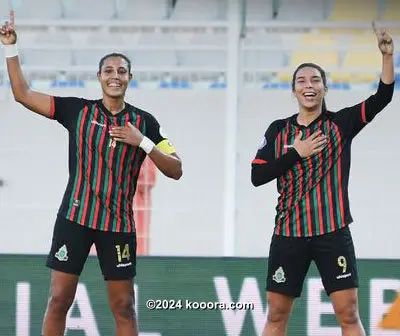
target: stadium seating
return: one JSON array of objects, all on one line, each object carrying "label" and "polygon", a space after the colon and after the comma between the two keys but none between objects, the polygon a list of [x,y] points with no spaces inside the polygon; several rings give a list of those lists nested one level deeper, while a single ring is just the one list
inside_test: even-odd
[{"label": "stadium seating", "polygon": [[294,69],[301,64],[310,62],[318,64],[328,72],[332,69],[336,70],[339,65],[339,56],[338,52],[329,50],[323,51],[316,51],[314,49],[309,51],[299,50],[295,50],[290,53],[290,57],[288,65],[286,69],[282,69],[278,72],[277,79],[281,82],[286,83],[290,83],[291,81]]},{"label": "stadium seating", "polygon": [[386,0],[386,5],[383,9],[383,10],[381,14],[381,20],[392,21],[400,21],[400,1],[396,0]]},{"label": "stadium seating", "polygon": [[[193,75],[196,79],[211,71],[214,79],[227,70],[228,29],[223,21],[227,19],[228,0],[177,0],[175,6],[171,0],[101,0],[101,7],[98,0],[9,0],[0,2],[0,13],[6,13],[12,3],[16,11],[17,22],[23,27],[19,35],[22,63],[33,73],[36,67],[54,68],[55,73],[64,68],[77,67],[72,71],[90,71],[104,54],[112,52],[123,52],[131,57],[134,69],[144,73],[157,74],[156,78],[162,78],[167,73],[180,74],[185,79]],[[341,28],[340,21],[369,21],[376,19],[398,20],[400,2],[396,0],[366,0],[360,5],[348,0],[278,0],[246,0],[246,20],[247,26],[240,62],[246,74],[256,74],[257,80],[274,78],[285,83],[290,82],[292,70],[302,62],[315,62],[329,71],[332,83],[359,82],[371,82],[381,68],[381,60],[376,48],[376,38],[371,30],[352,27]],[[333,27],[314,29],[289,27],[277,28],[291,21],[319,21],[327,19],[335,22]],[[400,44],[400,28],[390,30],[396,45]],[[396,67],[400,67],[400,52],[395,57]],[[59,18],[59,26],[54,26],[54,20]],[[270,22],[276,22],[277,26],[270,26]],[[271,21],[264,27],[263,21]],[[105,25],[100,20],[107,20]]]},{"label": "stadium seating", "polygon": [[192,35],[188,42],[191,44],[201,46],[201,45],[218,46],[226,46],[227,44],[227,38],[226,34],[220,33],[197,33]]},{"label": "stadium seating", "polygon": [[355,49],[347,52],[344,57],[342,65],[344,69],[348,72],[349,76],[343,77],[342,75],[342,81],[346,80],[347,82],[358,83],[371,83],[375,81],[381,70],[382,65],[381,56],[380,52],[378,50],[368,51],[360,51]]},{"label": "stadium seating", "polygon": [[320,47],[320,46],[324,47],[328,46],[332,47],[332,46],[336,45],[337,41],[335,40],[331,34],[313,33],[306,33],[301,36],[299,40],[300,45],[311,47],[311,46],[315,47],[316,46]]},{"label": "stadium seating", "polygon": [[104,49],[89,50],[81,49],[75,50],[73,53],[74,60],[74,64],[80,66],[96,66],[101,58],[105,55],[113,51],[111,49],[104,47]]},{"label": "stadium seating", "polygon": [[395,65],[396,67],[400,67],[400,54],[399,52],[396,56],[395,61]]},{"label": "stadium seating", "polygon": [[118,18],[124,20],[162,20],[167,18],[168,14],[168,0],[145,0],[147,1],[139,0],[120,0],[117,2],[118,8]]},{"label": "stadium seating", "polygon": [[300,51],[296,50],[291,53],[290,66],[295,67],[302,63],[309,62],[317,63],[324,68],[328,68],[337,67],[339,64],[339,56],[337,51]]},{"label": "stadium seating", "polygon": [[324,20],[325,14],[325,2],[320,0],[295,0],[297,1],[289,0],[281,0],[278,12],[277,18],[278,20],[303,21],[320,21]]},{"label": "stadium seating", "polygon": [[227,5],[227,0],[204,0],[200,1],[194,0],[186,0],[182,1],[177,1],[174,9],[171,15],[171,20],[199,21],[200,20],[222,20],[226,19]]},{"label": "stadium seating", "polygon": [[[52,32],[54,33],[38,34],[32,38],[32,43],[35,48],[25,48],[21,49],[22,63],[30,66],[63,67],[70,67],[73,63],[72,53],[68,46],[72,46],[73,41],[68,34],[60,32]],[[57,51],[57,47],[63,47],[65,48]]]},{"label": "stadium seating", "polygon": [[328,18],[329,20],[334,21],[365,21],[369,22],[378,18],[378,0],[351,1],[347,0],[334,0],[333,8]]},{"label": "stadium seating", "polygon": [[364,68],[370,70],[378,70],[381,68],[382,60],[382,56],[378,50],[370,51],[349,50],[345,55],[342,65],[349,68],[359,68],[357,69]]},{"label": "stadium seating", "polygon": [[284,43],[281,34],[267,33],[256,33],[252,34],[248,34],[245,39],[244,41],[244,45],[247,46],[272,46],[279,47],[283,46]]},{"label": "stadium seating", "polygon": [[95,33],[89,34],[86,39],[86,41],[87,45],[96,46],[107,46],[113,49],[116,49],[117,47],[121,48],[125,43],[123,36],[119,34],[99,33],[97,32]]},{"label": "stadium seating", "polygon": [[332,83],[365,84],[375,83],[378,77],[380,72],[378,71],[370,71],[370,69],[369,68],[367,72],[359,71],[353,71],[353,72],[348,70],[339,72],[335,72],[329,73],[329,77],[332,82]]},{"label": "stadium seating", "polygon": [[248,22],[255,21],[265,21],[273,19],[274,14],[273,11],[273,0],[247,0],[246,9],[246,19]]},{"label": "stadium seating", "polygon": [[[7,13],[11,3],[16,11],[19,19],[49,19],[53,20],[61,18],[70,19],[100,20],[104,19],[139,20],[162,20],[170,18],[174,20],[186,21],[195,20],[225,20],[228,0],[178,0],[174,8],[171,7],[171,0],[102,0],[101,4],[96,0],[5,0],[0,2],[0,13]],[[288,21],[321,21],[327,18],[332,21],[369,21],[378,19],[393,21],[400,20],[400,2],[396,0],[368,0],[362,1],[334,0],[281,0],[277,2],[273,0],[246,0],[246,18],[248,22],[263,21],[274,19]]]},{"label": "stadium seating", "polygon": [[173,46],[178,44],[173,34],[151,33],[143,33],[139,35],[137,42],[138,45],[147,46]]},{"label": "stadium seating", "polygon": [[65,18],[68,19],[100,20],[114,19],[116,16],[116,2],[113,0],[101,0],[101,6],[99,0],[69,0],[64,2]]},{"label": "stadium seating", "polygon": [[72,59],[72,55],[71,51],[67,50],[58,50],[36,49],[25,49],[27,50],[22,50],[21,55],[23,64],[33,66],[39,66],[60,68],[61,67],[67,67],[71,66],[73,61]]},{"label": "stadium seating", "polygon": [[287,65],[287,56],[285,52],[277,50],[266,51],[248,50],[244,52],[244,65],[245,69],[278,69],[283,67]]},{"label": "stadium seating", "polygon": [[332,71],[334,72],[329,72],[328,75],[329,79],[333,82],[331,83],[347,83],[351,81],[352,77],[352,76],[349,72],[337,71]]},{"label": "stadium seating", "polygon": [[215,51],[203,50],[193,51],[188,50],[188,51],[177,51],[179,65],[189,67],[210,68],[214,68],[223,70],[226,69],[227,59],[227,52],[223,50],[224,51]]},{"label": "stadium seating", "polygon": [[0,1],[0,15],[2,15],[4,19],[9,12],[10,8],[10,3],[7,1]]},{"label": "stadium seating", "polygon": [[130,57],[133,62],[134,67],[139,67],[137,68],[143,67],[166,68],[167,70],[171,70],[177,67],[178,63],[176,51],[172,50],[136,50],[132,51],[127,51],[126,54]]},{"label": "stadium seating", "polygon": [[[52,20],[59,19],[62,15],[62,5],[61,1],[57,0],[37,0],[33,1],[29,0],[14,0],[10,1],[13,5],[17,15],[18,19],[43,19]],[[3,5],[8,1],[2,0]],[[2,8],[0,7],[0,13]]]},{"label": "stadium seating", "polygon": [[64,32],[60,31],[56,31],[52,32],[49,32],[36,34],[34,38],[33,39],[33,43],[36,45],[46,45],[50,47],[53,46],[72,46],[73,42],[73,41],[70,35]]},{"label": "stadium seating", "polygon": [[90,66],[97,65],[102,56],[114,52],[124,52],[123,45],[124,47],[124,41],[121,35],[112,34],[104,34],[94,33],[87,36],[86,45],[88,45],[96,48],[95,50],[91,49],[78,49],[74,50],[73,55],[73,59],[74,65],[81,66]]},{"label": "stadium seating", "polygon": [[370,31],[366,31],[362,33],[357,34],[349,35],[350,40],[349,41],[353,46],[357,48],[362,46],[374,48],[377,46],[377,39],[375,35],[372,30]]}]

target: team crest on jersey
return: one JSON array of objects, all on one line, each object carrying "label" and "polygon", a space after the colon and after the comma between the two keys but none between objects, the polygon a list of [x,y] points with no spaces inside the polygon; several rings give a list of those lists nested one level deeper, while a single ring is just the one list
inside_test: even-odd
[{"label": "team crest on jersey", "polygon": [[167,139],[168,138],[167,134],[166,134],[161,126],[159,128],[159,133],[163,138]]},{"label": "team crest on jersey", "polygon": [[55,253],[55,257],[60,261],[67,261],[68,259],[68,253],[66,245],[65,244]]},{"label": "team crest on jersey", "polygon": [[264,136],[259,146],[259,150],[260,149],[266,146],[267,142],[266,138]]},{"label": "team crest on jersey", "polygon": [[279,283],[283,283],[286,282],[285,274],[283,268],[281,267],[279,267],[276,271],[272,278],[275,282]]}]

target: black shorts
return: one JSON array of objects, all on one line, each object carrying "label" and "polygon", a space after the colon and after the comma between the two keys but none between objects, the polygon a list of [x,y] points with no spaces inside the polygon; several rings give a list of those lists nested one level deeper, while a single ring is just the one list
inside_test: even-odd
[{"label": "black shorts", "polygon": [[136,233],[126,233],[106,232],[89,228],[70,221],[59,215],[55,223],[51,249],[47,259],[46,266],[55,270],[80,276],[92,245],[95,244],[100,267],[105,280],[124,280],[133,278],[136,274]]},{"label": "black shorts", "polygon": [[354,247],[350,230],[347,226],[344,228],[325,235],[304,238],[300,238],[280,236],[274,234],[271,242],[268,262],[267,291],[275,292],[294,297],[298,297],[301,295],[303,284],[311,262],[315,261],[321,277],[325,290],[328,295],[335,291],[358,287],[358,277]]}]

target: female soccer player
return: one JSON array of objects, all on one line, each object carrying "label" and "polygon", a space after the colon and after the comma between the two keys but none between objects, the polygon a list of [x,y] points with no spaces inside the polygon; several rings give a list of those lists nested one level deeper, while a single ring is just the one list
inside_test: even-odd
[{"label": "female soccer player", "polygon": [[173,147],[160,129],[160,125],[152,115],[125,102],[125,92],[132,77],[130,60],[122,54],[110,54],[102,58],[99,65],[98,78],[102,88],[102,100],[89,100],[73,97],[55,97],[31,91],[21,71],[16,44],[17,36],[14,27],[14,17],[11,11],[10,22],[3,25],[0,32],[6,55],[8,71],[15,100],[34,112],[61,123],[69,131],[69,181],[60,207],[55,225],[51,249],[47,261],[47,266],[52,269],[50,295],[44,320],[42,332],[44,336],[60,336],[64,334],[67,313],[74,299],[79,276],[82,270],[92,244],[95,244],[101,269],[107,284],[110,306],[116,322],[116,336],[126,336],[139,335],[134,309],[133,278],[136,274],[136,237],[132,206],[132,202],[141,165],[146,154],[166,176],[178,180],[182,174],[181,162]]},{"label": "female soccer player", "polygon": [[265,132],[263,143],[252,163],[251,179],[254,186],[259,186],[276,179],[279,193],[274,233],[271,241],[268,264],[267,285],[268,316],[263,332],[264,336],[285,335],[290,314],[296,297],[300,297],[304,280],[311,262],[314,260],[319,270],[325,290],[330,297],[343,335],[366,335],[359,317],[357,288],[358,280],[355,254],[351,235],[348,226],[352,221],[348,197],[348,186],[350,163],[350,152],[352,140],[392,99],[394,87],[393,40],[386,31],[379,31],[374,27],[383,63],[381,76],[377,92],[361,103],[333,113],[326,109],[324,98],[327,90],[326,74],[319,66],[311,63],[302,64],[295,71],[292,82],[292,90],[298,101],[299,113],[288,118],[274,121]]}]

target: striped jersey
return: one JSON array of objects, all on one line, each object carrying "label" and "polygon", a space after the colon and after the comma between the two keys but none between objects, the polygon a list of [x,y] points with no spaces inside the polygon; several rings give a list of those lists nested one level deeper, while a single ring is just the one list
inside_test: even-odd
[{"label": "striped jersey", "polygon": [[170,153],[174,151],[172,146],[163,134],[158,122],[151,114],[126,103],[124,110],[114,115],[103,105],[101,100],[89,100],[73,97],[52,97],[52,104],[50,118],[56,120],[68,130],[69,136],[69,177],[65,193],[58,213],[69,220],[90,228],[104,231],[123,232],[135,232],[135,226],[132,205],[140,169],[146,154],[141,148],[113,140],[109,133],[109,127],[114,126],[125,126],[129,122],[155,143],[160,149],[164,149]]},{"label": "striped jersey", "polygon": [[[253,184],[258,186],[277,178],[278,202],[276,207],[275,226],[274,234],[295,237],[306,237],[326,234],[344,227],[353,221],[349,205],[348,188],[351,146],[352,140],[391,100],[393,94],[394,84],[384,84],[381,80],[377,92],[366,100],[354,106],[345,108],[337,112],[324,111],[308,126],[298,124],[296,114],[288,118],[274,121],[265,132],[262,145],[258,150],[255,158],[252,162],[252,178]],[[328,140],[327,144],[321,152],[307,158],[302,158],[292,146],[296,136],[302,131],[302,141],[318,130],[327,136]]]}]

